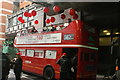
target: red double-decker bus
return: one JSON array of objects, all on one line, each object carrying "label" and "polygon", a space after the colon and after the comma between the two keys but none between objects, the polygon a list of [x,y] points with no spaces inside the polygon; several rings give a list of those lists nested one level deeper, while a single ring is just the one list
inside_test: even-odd
[{"label": "red double-decker bus", "polygon": [[76,75],[75,75],[77,80],[95,80],[96,78],[96,72],[97,68],[96,66],[97,62],[98,48],[98,36],[96,28],[86,24],[80,20],[73,20],[69,23],[64,23],[51,25],[53,26],[55,25],[54,29],[48,30],[44,27],[44,30],[41,32],[40,33],[38,32],[30,34],[22,34],[18,36],[17,35],[14,42],[14,46],[18,48],[21,54],[21,56],[23,60],[23,70],[26,71],[42,75],[47,79],[49,79],[49,80],[54,78],[59,79],[60,77],[60,66],[57,64],[56,63],[59,58],[60,60],[60,58],[64,51],[65,52],[70,54],[71,59],[75,57],[73,56],[77,56],[77,70]]}]

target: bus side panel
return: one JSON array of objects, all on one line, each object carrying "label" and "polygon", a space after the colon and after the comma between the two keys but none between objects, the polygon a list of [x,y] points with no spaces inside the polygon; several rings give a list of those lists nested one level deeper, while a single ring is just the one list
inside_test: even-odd
[{"label": "bus side panel", "polygon": [[78,62],[77,67],[77,72],[76,79],[79,80],[80,80],[81,75],[80,77],[81,72],[80,74],[81,70],[82,72],[82,68],[81,57],[81,48],[79,48],[78,51],[78,60],[77,64]]},{"label": "bus side panel", "polygon": [[97,54],[98,54],[96,50],[89,49],[85,48],[79,48],[78,61],[78,67],[77,76],[77,80],[82,80],[80,79],[89,80],[96,80],[97,65]]},{"label": "bus side panel", "polygon": [[[23,70],[38,74],[43,75],[44,68],[48,65],[52,66],[53,70],[54,68],[55,74],[55,78],[58,79],[59,79],[60,75],[60,71],[59,68],[60,70],[59,66],[60,67],[57,63],[56,65],[57,60],[61,57],[62,53],[62,48],[26,48],[26,50],[32,50],[34,50],[34,56],[32,57],[28,57],[27,52],[27,51],[26,52],[26,56],[21,56],[23,61]],[[56,59],[51,59],[46,57],[46,52],[47,50],[56,51]],[[42,58],[35,57],[35,51],[37,50],[41,51],[40,50],[44,51],[44,57]]]}]

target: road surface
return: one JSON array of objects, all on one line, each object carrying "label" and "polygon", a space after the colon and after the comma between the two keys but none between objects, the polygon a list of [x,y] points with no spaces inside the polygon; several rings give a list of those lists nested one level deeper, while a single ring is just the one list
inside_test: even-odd
[{"label": "road surface", "polygon": [[[21,80],[45,80],[40,77],[36,76],[35,76],[28,74],[22,73],[21,76]],[[13,70],[11,68],[10,73],[8,76],[8,80],[15,80],[15,76]]]},{"label": "road surface", "polygon": [[[21,78],[21,80],[45,80],[43,78],[36,76],[28,74],[22,73]],[[15,80],[15,76],[13,70],[11,68],[10,73],[8,76],[8,80]],[[97,79],[95,80],[102,80],[103,76],[99,75],[97,75]]]}]

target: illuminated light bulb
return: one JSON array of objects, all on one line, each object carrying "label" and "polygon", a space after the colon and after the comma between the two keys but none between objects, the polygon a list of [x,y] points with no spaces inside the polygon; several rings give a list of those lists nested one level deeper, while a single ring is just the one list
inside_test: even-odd
[{"label": "illuminated light bulb", "polygon": [[57,28],[56,26],[56,30],[60,30],[62,29],[58,26]]},{"label": "illuminated light bulb", "polygon": [[106,35],[110,35],[109,31],[107,34],[106,32]]},{"label": "illuminated light bulb", "polygon": [[68,23],[64,23],[64,26],[68,26],[70,24]]},{"label": "illuminated light bulb", "polygon": [[52,29],[52,27],[48,27],[48,29]]},{"label": "illuminated light bulb", "polygon": [[104,33],[105,31],[105,33],[109,31],[107,30],[103,30]]},{"label": "illuminated light bulb", "polygon": [[114,33],[117,34],[119,34],[119,32]]}]

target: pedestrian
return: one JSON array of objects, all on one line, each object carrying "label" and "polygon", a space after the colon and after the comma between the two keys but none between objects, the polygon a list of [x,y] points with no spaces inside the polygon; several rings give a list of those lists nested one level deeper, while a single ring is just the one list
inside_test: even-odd
[{"label": "pedestrian", "polygon": [[71,74],[72,73],[71,68],[71,61],[68,57],[66,53],[63,53],[63,55],[61,57],[57,62],[58,65],[59,63],[60,67],[60,80],[71,80],[72,79]]},{"label": "pedestrian", "polygon": [[78,61],[78,57],[79,56],[75,55],[72,60],[73,73],[73,80],[76,80],[77,68]]},{"label": "pedestrian", "polygon": [[16,53],[16,58],[14,62],[13,61],[14,67],[14,71],[16,79],[17,80],[21,80],[21,76],[22,68],[22,62],[23,62],[20,56],[20,53]]},{"label": "pedestrian", "polygon": [[4,54],[6,53],[2,53],[2,79],[0,80],[7,80],[10,69],[10,60],[8,56],[8,53]]}]

